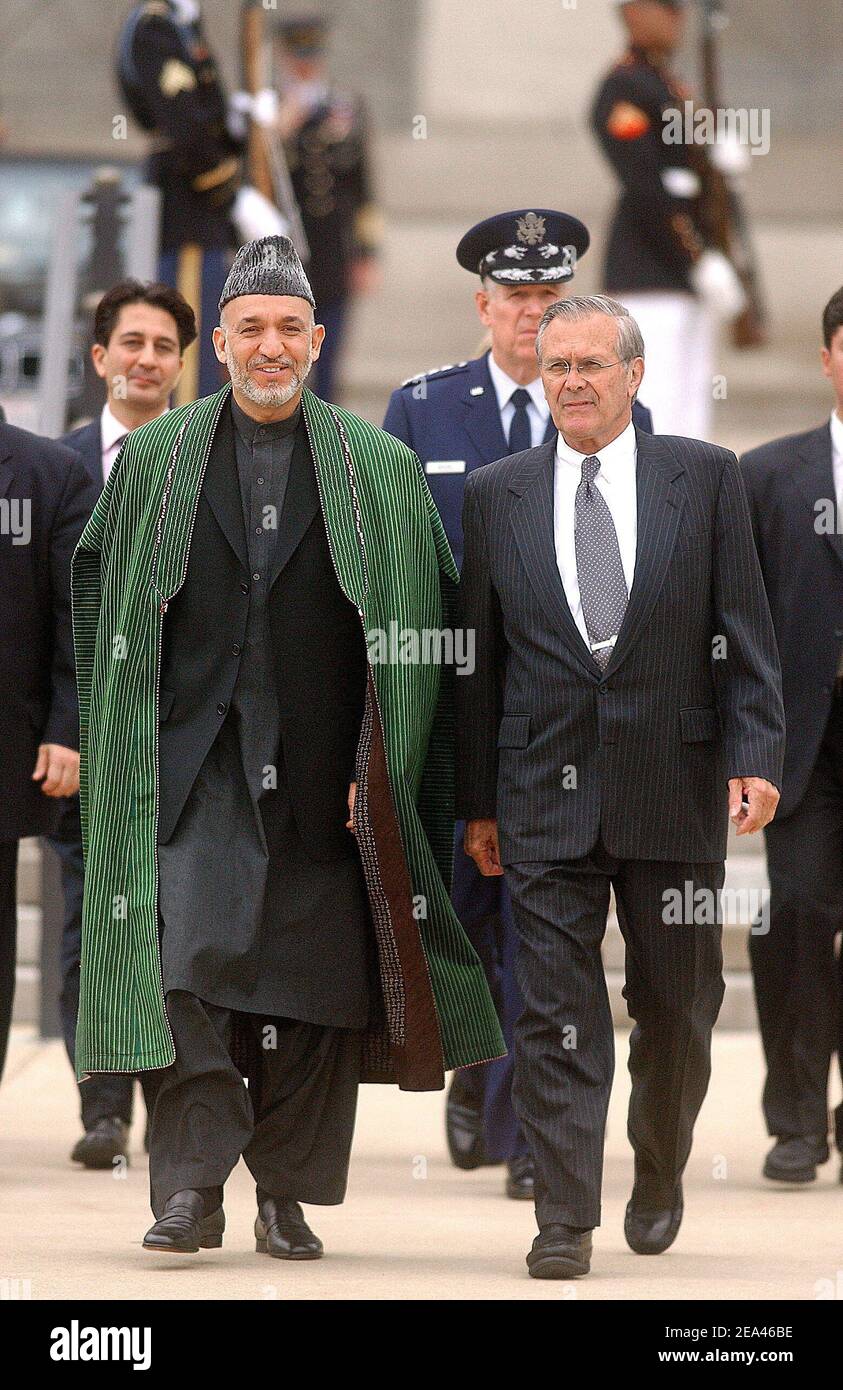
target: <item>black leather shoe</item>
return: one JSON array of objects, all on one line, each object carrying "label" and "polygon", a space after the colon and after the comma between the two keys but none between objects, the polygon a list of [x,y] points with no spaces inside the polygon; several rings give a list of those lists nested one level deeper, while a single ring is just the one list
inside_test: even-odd
[{"label": "black leather shoe", "polygon": [[534,1165],[531,1156],[523,1155],[509,1162],[506,1183],[506,1194],[508,1198],[519,1200],[534,1200]]},{"label": "black leather shoe", "polygon": [[580,1277],[589,1272],[592,1249],[592,1231],[561,1224],[552,1224],[541,1228],[526,1259],[530,1276],[539,1279],[566,1279]]},{"label": "black leather shoe", "polygon": [[103,1118],[77,1142],[71,1153],[71,1160],[81,1164],[90,1169],[111,1169],[115,1158],[122,1156],[128,1166],[128,1146],[129,1126],[118,1117]]},{"label": "black leather shoe", "polygon": [[487,1164],[483,1135],[483,1122],[482,1109],[462,1081],[457,1070],[449,1088],[446,1106],[446,1134],[449,1153],[453,1164],[462,1170],[472,1170]]},{"label": "black leather shoe", "polygon": [[163,1217],[157,1220],[144,1237],[143,1249],[167,1253],[197,1253],[200,1247],[200,1232],[203,1218],[204,1202],[202,1194],[196,1190],[186,1189],[172,1195],[165,1204]]},{"label": "black leather shoe", "polygon": [[662,1253],[672,1245],[678,1233],[683,1215],[683,1195],[681,1183],[677,1183],[671,1195],[667,1198],[647,1189],[647,1185],[636,1183],[625,1213],[624,1232],[628,1244],[635,1253],[645,1255],[654,1255]]},{"label": "black leather shoe", "polygon": [[825,1136],[793,1136],[779,1138],[765,1159],[763,1174],[769,1180],[796,1183],[807,1183],[816,1180],[818,1165],[826,1162],[829,1157],[829,1147]]},{"label": "black leather shoe", "polygon": [[222,1246],[226,1222],[223,1208],[219,1207],[216,1211],[201,1220],[199,1228],[198,1243],[201,1248],[218,1248]]},{"label": "black leather shoe", "polygon": [[259,1209],[255,1224],[256,1251],[281,1259],[307,1260],[320,1258],[324,1252],[322,1243],[306,1223],[302,1210],[298,1203],[268,1196],[259,1203]]}]

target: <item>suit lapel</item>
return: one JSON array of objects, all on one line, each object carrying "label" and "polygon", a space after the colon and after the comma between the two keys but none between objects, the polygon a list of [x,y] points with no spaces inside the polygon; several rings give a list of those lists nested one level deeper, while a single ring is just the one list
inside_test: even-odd
[{"label": "suit lapel", "polygon": [[554,531],[554,472],[556,444],[554,440],[527,452],[520,473],[510,484],[510,490],[519,495],[511,510],[511,525],[527,576],[551,624],[560,632],[574,656],[591,675],[601,676],[600,668],[594,660],[572,616],[557,564]]},{"label": "suit lapel", "polygon": [[314,467],[303,421],[299,426],[291,459],[289,478],[280,517],[276,549],[271,568],[270,588],[288,562],[309,528],[319,508],[319,500]]},{"label": "suit lapel", "polygon": [[638,451],[637,462],[637,540],[634,578],[627,608],[606,674],[611,674],[623,660],[645,625],[660,592],[677,538],[684,498],[673,480],[685,471],[659,437],[636,429]]},{"label": "suit lapel", "polygon": [[834,481],[830,426],[826,425],[812,432],[799,448],[800,463],[793,473],[798,488],[810,508],[812,521],[815,530],[817,517],[816,504],[818,500],[831,500],[834,505],[835,529],[821,533],[839,560],[843,564],[843,539],[837,529],[841,521],[837,514],[836,493]]},{"label": "suit lapel", "polygon": [[211,448],[203,484],[203,493],[222,531],[245,570],[249,569],[243,514],[243,507],[237,472],[233,421],[228,403],[222,408]]},{"label": "suit lapel", "polygon": [[465,430],[475,447],[483,463],[490,463],[509,454],[508,442],[503,432],[496,393],[488,370],[488,353],[471,363],[463,397]]}]

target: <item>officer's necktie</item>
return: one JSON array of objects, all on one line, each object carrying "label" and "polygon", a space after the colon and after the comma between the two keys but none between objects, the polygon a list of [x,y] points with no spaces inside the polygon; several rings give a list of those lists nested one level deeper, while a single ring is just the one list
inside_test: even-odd
[{"label": "officer's necktie", "polygon": [[609,507],[594,482],[600,467],[599,457],[591,455],[585,458],[582,465],[582,478],[575,495],[575,551],[582,606],[593,656],[603,671],[607,668],[628,602],[628,594],[615,527]]},{"label": "officer's necktie", "polygon": [[531,428],[527,407],[531,399],[529,392],[523,388],[517,388],[510,397],[510,401],[515,407],[514,414],[510,424],[508,443],[509,452],[513,454],[530,448],[532,443]]}]

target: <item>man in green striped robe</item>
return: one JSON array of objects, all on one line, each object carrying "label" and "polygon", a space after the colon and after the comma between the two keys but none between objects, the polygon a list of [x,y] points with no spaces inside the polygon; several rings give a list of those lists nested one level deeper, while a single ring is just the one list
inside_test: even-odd
[{"label": "man in green striped robe", "polygon": [[337,1203],[344,1195],[359,1082],[393,1081],[408,1091],[441,1088],[445,1070],[499,1056],[504,1046],[480,965],[447,898],[453,825],[452,681],[458,677],[453,628],[456,569],[418,461],[404,445],[346,411],[324,404],[302,385],[323,337],[304,270],[286,238],[268,238],[241,248],[223,293],[214,344],[233,384],[131,433],[77,548],[73,563],[74,630],[80,702],[80,794],[86,871],[77,1072],[161,1070],[150,1135],[151,1250],[187,1252],[222,1243],[222,1185],[242,1155],[257,1184],[256,1248],[281,1258],[315,1258],[323,1252],[298,1203]]}]

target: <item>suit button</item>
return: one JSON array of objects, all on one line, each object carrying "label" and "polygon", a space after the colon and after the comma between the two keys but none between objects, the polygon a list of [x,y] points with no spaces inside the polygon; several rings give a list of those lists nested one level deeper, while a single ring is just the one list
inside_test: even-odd
[{"label": "suit button", "polygon": [[837,627],[834,632],[835,638],[843,638],[843,628]]},{"label": "suit button", "polygon": [[829,685],[824,685],[822,688],[822,693],[825,695],[830,695],[832,692],[832,687]]},{"label": "suit button", "polygon": [[217,706],[217,714],[221,715],[225,714],[227,706],[225,702],[219,702]]},{"label": "suit button", "polygon": [[249,594],[249,585],[245,582],[241,582],[240,585],[241,592],[244,594]]},{"label": "suit button", "polygon": [[232,647],[232,653],[236,656],[240,654],[241,649],[240,645],[235,643]]}]

